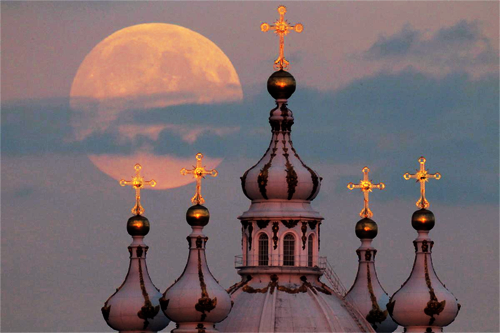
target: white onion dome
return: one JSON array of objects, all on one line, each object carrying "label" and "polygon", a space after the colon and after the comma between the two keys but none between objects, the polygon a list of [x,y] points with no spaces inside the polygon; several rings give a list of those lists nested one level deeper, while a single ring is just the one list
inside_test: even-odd
[{"label": "white onion dome", "polygon": [[209,217],[208,209],[201,205],[194,205],[187,211],[186,218],[192,229],[192,233],[187,238],[189,246],[189,257],[183,273],[164,293],[160,301],[162,310],[169,319],[177,323],[177,328],[171,332],[183,333],[188,332],[216,332],[215,324],[225,319],[231,311],[232,303],[229,295],[226,291],[211,274],[206,261],[205,248],[208,238],[202,232],[204,226],[208,223]]},{"label": "white onion dome", "polygon": [[104,318],[109,326],[115,330],[122,332],[155,332],[163,330],[171,321],[160,310],[160,304],[159,300],[162,295],[152,282],[149,276],[146,263],[146,255],[149,248],[143,241],[144,236],[149,232],[150,225],[148,219],[140,215],[135,215],[128,220],[127,225],[127,230],[134,240],[128,248],[130,255],[130,263],[128,272],[125,280],[112,296],[108,298],[101,310]]},{"label": "white onion dome", "polygon": [[460,305],[455,297],[437,277],[433,266],[431,253],[434,243],[428,235],[435,223],[434,214],[427,209],[420,209],[412,215],[412,224],[418,233],[418,237],[413,241],[416,254],[412,271],[409,278],[391,298],[387,306],[389,313],[395,322],[404,327],[406,332],[442,332],[442,328],[452,323],[455,319],[460,309]]},{"label": "white onion dome", "polygon": [[269,148],[259,162],[244,173],[241,179],[242,189],[245,195],[254,203],[263,203],[275,200],[285,200],[289,202],[291,208],[295,204],[296,208],[290,210],[309,211],[310,217],[317,217],[310,207],[300,207],[297,203],[308,203],[316,197],[319,192],[321,180],[318,174],[303,162],[294,148],[291,138],[291,128],[294,122],[293,112],[287,106],[287,99],[295,89],[295,80],[291,74],[282,70],[272,74],[268,82],[268,89],[272,96],[276,98],[276,107],[270,111],[269,121],[272,129],[272,137]]},{"label": "white onion dome", "polygon": [[371,325],[376,332],[391,332],[395,331],[398,325],[393,321],[389,315],[386,307],[389,297],[381,285],[378,279],[375,267],[375,258],[377,251],[372,245],[372,241],[376,236],[378,232],[378,228],[376,222],[368,218],[362,218],[356,225],[355,231],[357,236],[361,241],[361,245],[356,251],[359,263],[358,270],[355,281],[345,297],[349,300],[354,303],[359,311]]}]

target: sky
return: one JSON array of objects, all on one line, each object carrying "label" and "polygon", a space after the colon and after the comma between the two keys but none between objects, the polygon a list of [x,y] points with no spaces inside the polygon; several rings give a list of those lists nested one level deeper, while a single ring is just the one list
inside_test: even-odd
[{"label": "sky", "polygon": [[[211,214],[210,224],[206,227],[208,263],[213,274],[225,288],[240,280],[234,268],[234,256],[241,254],[241,225],[237,219],[251,204],[241,191],[239,177],[265,153],[271,136],[267,113],[276,105],[265,89],[278,49],[277,37],[260,31],[260,24],[278,19],[275,2],[1,2],[1,317],[1,331],[40,332],[94,332],[111,331],[102,318],[100,308],[126,276],[130,238],[125,229],[134,200],[132,191],[124,188],[97,167],[87,156],[124,156],[145,147],[156,157],[170,156],[187,161],[200,151],[218,164],[219,177],[205,180],[202,191]],[[442,179],[429,181],[426,194],[437,221],[429,236],[434,240],[433,261],[437,274],[463,306],[456,320],[445,330],[449,332],[499,332],[499,4],[495,2],[372,2],[285,2],[288,22],[304,24],[304,32],[285,36],[285,54],[298,87],[288,104],[294,113],[293,142],[302,159],[323,177],[321,191],[312,206],[323,215],[321,255],[326,256],[348,289],[354,280],[357,266],[355,226],[362,206],[362,194],[346,190],[347,183],[360,181],[365,164],[374,182],[385,182],[386,190],[373,192],[369,202],[380,231],[373,244],[378,250],[376,267],[381,284],[391,296],[409,276],[414,257],[412,240],[417,237],[409,222],[419,195],[418,185],[401,176],[418,168],[418,158],[424,155],[430,172],[441,172]],[[70,104],[72,83],[82,62],[95,46],[116,31],[135,25],[154,22],[178,25],[203,35],[220,48],[232,64],[241,84],[242,98],[217,101],[217,91],[204,86],[194,87],[193,94],[207,88],[214,101],[149,105],[150,96],[134,95],[134,102],[116,117],[114,124],[145,127],[165,125],[156,136],[138,135],[124,138],[119,126],[112,125],[75,140],[75,121],[80,115]],[[191,231],[184,218],[195,188],[191,185],[142,193],[142,200],[152,227],[145,241],[149,246],[148,266],[151,279],[162,292],[182,273],[187,257],[185,238]],[[191,77],[195,72],[183,66],[177,75]],[[204,129],[187,138],[182,132],[191,128]],[[124,178],[133,175],[132,165],[124,167]],[[142,165],[146,179],[148,166]]]}]

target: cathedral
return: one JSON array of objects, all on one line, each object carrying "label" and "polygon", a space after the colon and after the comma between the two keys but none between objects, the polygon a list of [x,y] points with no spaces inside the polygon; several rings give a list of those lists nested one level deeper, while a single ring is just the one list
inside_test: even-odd
[{"label": "cathedral", "polygon": [[241,255],[237,257],[237,272],[242,279],[225,290],[211,273],[206,258],[206,246],[208,239],[203,230],[210,220],[210,213],[201,194],[202,180],[207,176],[217,177],[217,170],[206,170],[202,163],[203,153],[196,154],[196,166],[191,170],[181,169],[181,175],[192,175],[196,180],[196,191],[185,219],[193,231],[187,236],[189,256],[184,270],[175,283],[162,292],[155,287],[148,274],[146,256],[149,248],[143,240],[151,228],[141,204],[140,190],[146,186],[156,186],[156,181],[142,178],[140,164],[135,166],[136,175],[130,180],[121,180],[120,185],[133,187],[136,199],[131,218],[127,221],[127,230],[133,239],[129,247],[130,265],[123,284],[106,300],[101,310],[105,320],[112,329],[122,332],[159,332],[172,322],[177,326],[172,332],[180,333],[237,332],[394,332],[399,325],[407,332],[440,332],[456,318],[460,309],[458,301],[439,279],[434,271],[431,254],[434,243],[428,235],[437,222],[425,196],[425,184],[431,179],[439,179],[441,174],[427,172],[425,157],[418,158],[419,168],[415,174],[404,173],[404,179],[415,179],[420,185],[420,198],[417,202],[417,209],[411,217],[411,224],[418,234],[414,241],[415,255],[413,268],[406,281],[391,297],[386,293],[377,277],[375,262],[377,251],[371,244],[379,232],[369,205],[369,194],[374,189],[384,190],[385,184],[371,182],[368,167],[362,168],[363,178],[358,184],[346,184],[348,189],[362,191],[364,205],[354,231],[359,240],[357,275],[348,291],[342,283],[325,257],[321,255],[321,228],[324,218],[312,207],[312,202],[320,192],[322,177],[301,159],[293,145],[291,134],[294,118],[288,103],[296,89],[296,80],[288,70],[289,64],[284,55],[284,37],[292,31],[299,33],[304,29],[301,24],[292,25],[285,20],[286,8],[282,5],[278,8],[279,18],[272,24],[262,23],[262,32],[273,31],[279,38],[279,56],[274,63],[275,71],[267,80],[267,90],[276,102],[269,114],[271,133],[270,142],[261,159],[247,170],[242,172],[241,187],[244,194],[250,201],[250,207],[238,217],[241,223]]}]

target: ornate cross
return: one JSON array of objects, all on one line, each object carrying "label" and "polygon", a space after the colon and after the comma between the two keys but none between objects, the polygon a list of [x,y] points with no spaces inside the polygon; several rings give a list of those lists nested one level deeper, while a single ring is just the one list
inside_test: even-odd
[{"label": "ornate cross", "polygon": [[437,180],[441,178],[441,173],[430,174],[425,168],[426,159],[422,156],[418,160],[420,164],[420,169],[414,174],[405,173],[403,177],[406,180],[413,178],[418,182],[420,182],[420,190],[421,194],[420,199],[416,202],[416,206],[420,208],[425,209],[429,207],[430,203],[426,200],[425,195],[425,184],[429,178],[433,178]]},{"label": "ornate cross", "polygon": [[136,172],[135,176],[129,182],[123,179],[119,181],[121,186],[131,185],[136,191],[136,202],[135,206],[131,210],[133,214],[138,215],[142,215],[145,211],[140,202],[140,190],[146,185],[153,187],[158,183],[153,179],[146,181],[144,179],[140,174],[142,167],[140,164],[135,164],[134,168]]},{"label": "ornate cross", "polygon": [[278,70],[285,70],[288,68],[289,62],[285,59],[284,54],[284,36],[288,34],[290,30],[294,30],[299,33],[303,31],[303,25],[299,23],[294,26],[290,25],[284,18],[286,11],[286,6],[279,6],[278,9],[280,16],[279,20],[276,20],[274,25],[270,25],[267,23],[261,23],[261,31],[266,32],[271,29],[279,36],[280,54],[274,63],[274,68]]},{"label": "ornate cross", "polygon": [[206,170],[202,164],[203,154],[199,152],[196,156],[197,163],[195,167],[194,165],[192,170],[188,170],[184,168],[180,171],[182,175],[193,174],[193,176],[196,180],[196,192],[192,199],[191,198],[192,203],[200,205],[204,203],[205,201],[201,194],[201,186],[202,178],[205,178],[205,175],[210,175],[215,178],[218,174],[218,173],[215,169],[211,170]]},{"label": "ornate cross", "polygon": [[384,183],[374,184],[369,180],[369,176],[370,169],[367,167],[363,167],[362,171],[364,175],[364,179],[358,184],[348,183],[347,187],[350,191],[356,188],[360,188],[363,193],[364,197],[364,208],[361,210],[360,215],[363,218],[371,218],[373,215],[372,211],[369,208],[369,192],[372,192],[373,187],[382,190],[386,187]]}]

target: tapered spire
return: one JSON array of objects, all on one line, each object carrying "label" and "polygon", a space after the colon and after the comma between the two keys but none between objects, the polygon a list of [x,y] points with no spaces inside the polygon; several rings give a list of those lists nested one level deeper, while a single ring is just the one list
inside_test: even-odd
[{"label": "tapered spire", "polygon": [[405,174],[404,179],[416,178],[421,186],[420,198],[416,205],[421,209],[414,212],[411,219],[412,226],[418,232],[418,236],[413,242],[415,249],[415,259],[412,271],[408,279],[391,298],[387,306],[389,313],[395,322],[404,327],[406,332],[442,332],[443,328],[454,321],[460,309],[460,305],[455,297],[438,278],[434,269],[431,255],[434,243],[429,236],[429,232],[435,227],[435,216],[431,211],[426,209],[430,204],[425,198],[425,183],[430,176],[438,179],[442,176],[438,173],[429,175],[425,169],[425,157],[420,157],[419,162],[422,168],[414,175]]},{"label": "tapered spire", "polygon": [[347,188],[351,190],[357,188],[361,189],[364,199],[364,207],[360,214],[362,219],[356,223],[355,231],[356,235],[361,241],[361,245],[356,251],[358,258],[358,271],[354,282],[351,288],[347,293],[346,298],[354,303],[360,312],[377,332],[393,332],[397,327],[388,314],[386,307],[389,297],[379,282],[375,266],[375,257],[378,251],[372,246],[372,242],[378,233],[378,227],[375,221],[371,219],[373,214],[368,205],[369,199],[368,195],[372,188],[385,189],[385,183],[373,184],[368,175],[370,170],[367,166],[362,169],[364,177],[359,184],[348,183]]},{"label": "tapered spire", "polygon": [[[144,237],[149,233],[150,227],[150,223],[148,219],[141,215],[144,211],[140,203],[140,190],[146,182],[142,178],[139,173],[141,169],[140,165],[136,164],[135,169],[137,173],[135,177],[130,181],[121,180],[119,185],[132,185],[136,192],[136,204],[132,210],[135,215],[129,218],[127,222],[127,232],[132,236],[133,240],[128,249],[130,256],[130,260],[129,269],[125,279],[121,286],[117,288],[115,293],[108,298],[101,310],[104,318],[109,326],[115,330],[122,332],[155,332],[163,330],[170,321],[160,310],[160,305],[159,301],[161,294],[152,282],[149,276],[146,261],[146,255],[149,248],[143,241]],[[153,180],[148,182],[153,186],[152,182],[157,183]]]}]

